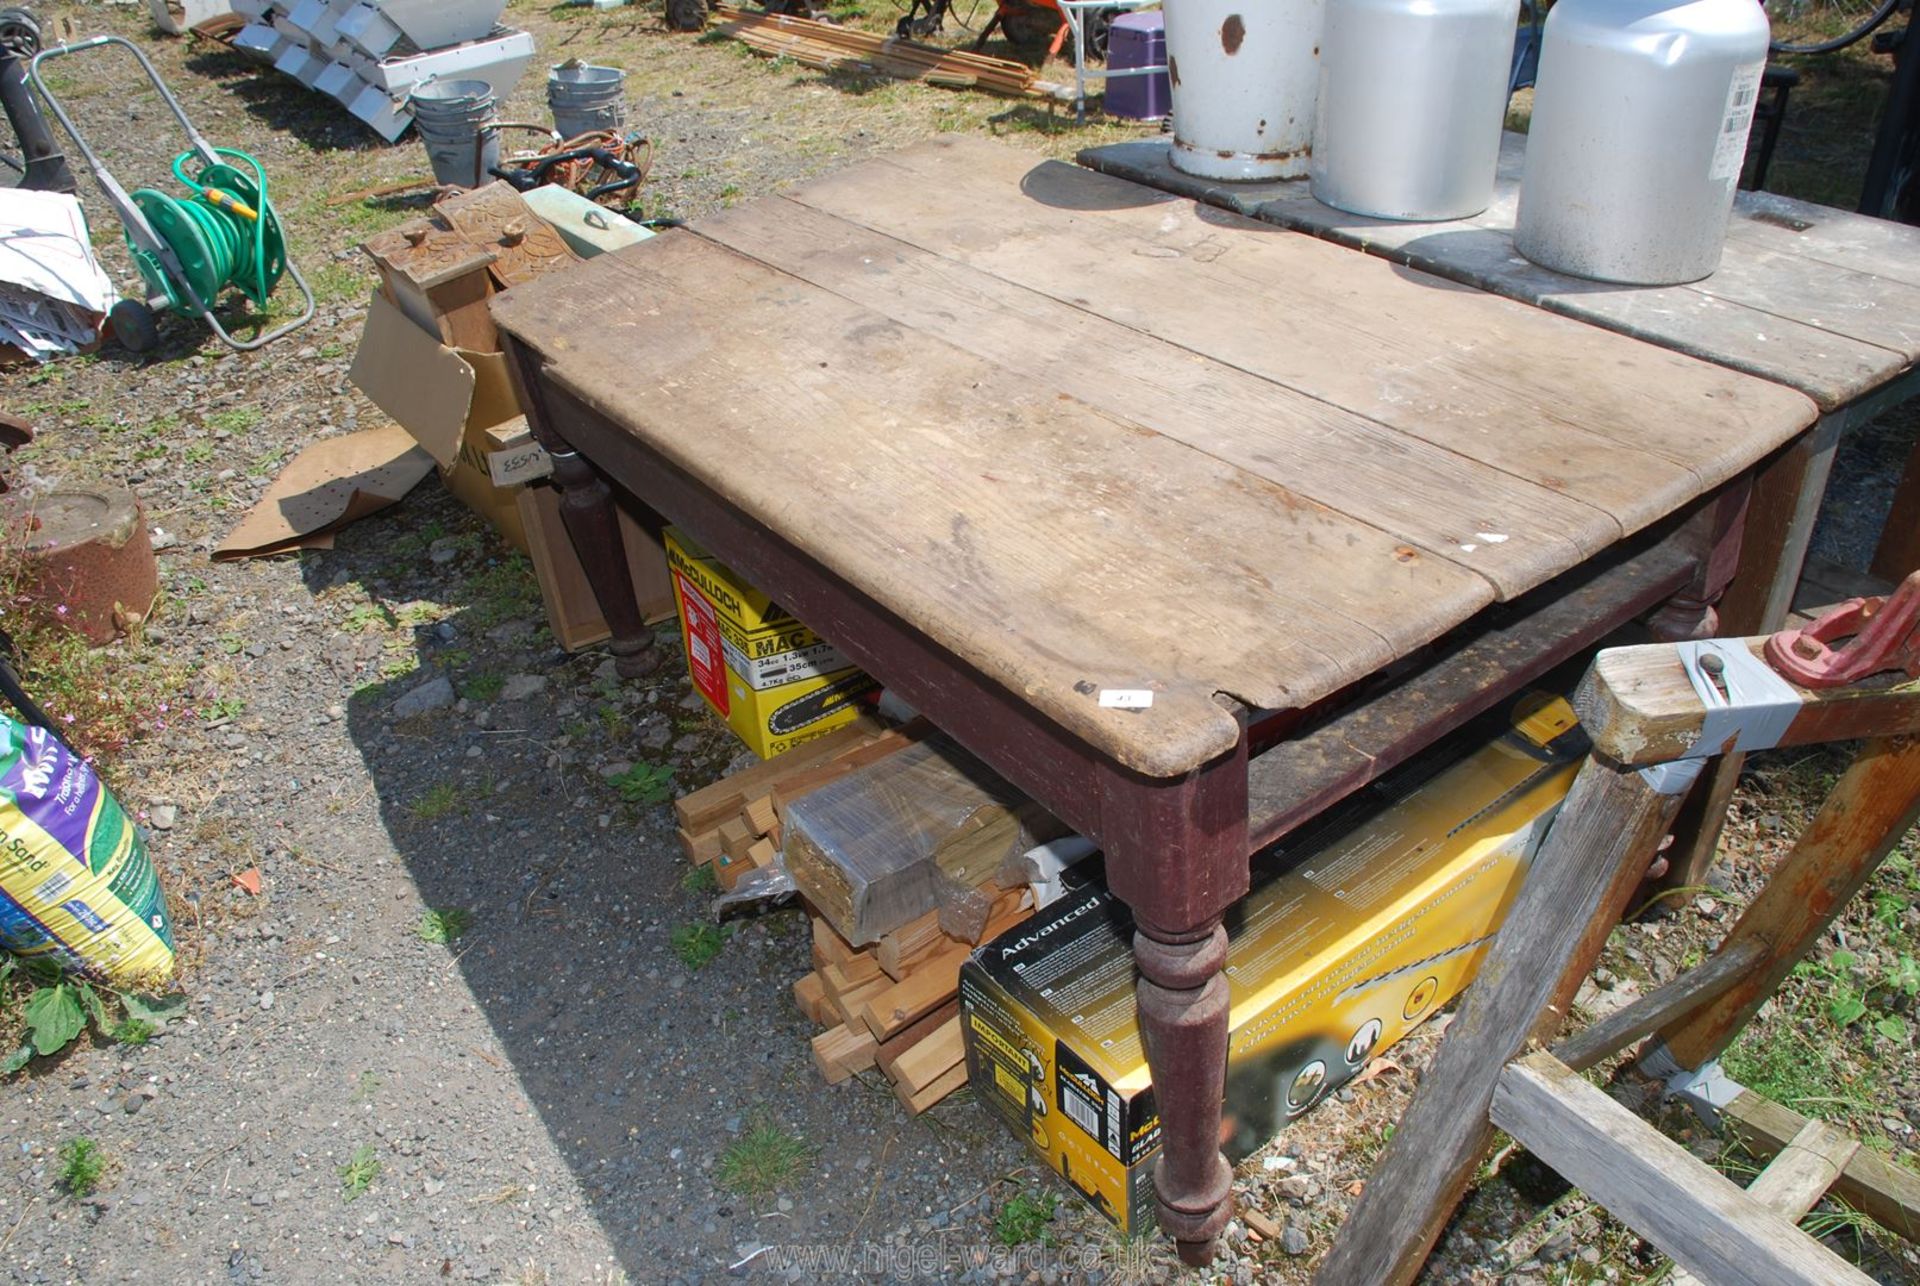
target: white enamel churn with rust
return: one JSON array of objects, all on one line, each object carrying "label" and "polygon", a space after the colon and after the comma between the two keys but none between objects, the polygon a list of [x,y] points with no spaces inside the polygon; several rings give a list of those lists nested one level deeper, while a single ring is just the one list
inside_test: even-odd
[{"label": "white enamel churn with rust", "polygon": [[1295,178],[1306,175],[1319,85],[1318,61],[1324,0],[1165,0],[1164,8],[1174,133],[1171,161],[1178,170],[1201,177],[1237,181]]},{"label": "white enamel churn with rust", "polygon": [[1558,0],[1547,13],[1514,239],[1519,252],[1542,266],[1585,278],[1635,285],[1668,285],[1698,280],[1712,273],[1719,263],[1768,51],[1770,28],[1761,6],[1750,0]]},{"label": "white enamel churn with rust", "polygon": [[1468,217],[1484,210],[1492,200],[1520,0],[1328,0],[1320,56],[1320,85],[1310,170],[1313,196],[1329,206],[1360,215],[1397,220],[1444,220]]}]

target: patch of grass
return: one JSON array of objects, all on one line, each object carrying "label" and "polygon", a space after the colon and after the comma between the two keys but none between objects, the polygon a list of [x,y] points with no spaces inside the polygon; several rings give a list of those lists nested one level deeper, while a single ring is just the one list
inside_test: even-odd
[{"label": "patch of grass", "polygon": [[695,970],[703,968],[719,955],[724,946],[727,935],[719,926],[704,922],[682,924],[673,930],[670,936],[672,948],[684,964]]},{"label": "patch of grass", "polygon": [[711,864],[704,863],[693,868],[682,877],[680,885],[683,890],[690,893],[704,895],[718,891],[717,875]]},{"label": "patch of grass", "polygon": [[340,262],[328,262],[311,271],[309,275],[309,284],[317,302],[323,305],[340,303],[350,300],[363,300],[371,292],[372,274]]},{"label": "patch of grass", "polygon": [[750,1200],[766,1197],[792,1182],[811,1161],[812,1151],[803,1140],[764,1116],[759,1116],[749,1124],[739,1137],[724,1149],[714,1170],[715,1182],[724,1189]]},{"label": "patch of grass", "polygon": [[500,695],[505,685],[504,677],[494,673],[483,673],[464,678],[459,686],[460,695],[470,700],[482,702],[491,701]]},{"label": "patch of grass", "polygon": [[399,623],[397,616],[383,604],[377,603],[356,604],[350,609],[340,625],[342,631],[348,633],[360,633],[376,626],[386,629],[396,628]]},{"label": "patch of grass", "polygon": [[134,1046],[145,1045],[156,1032],[155,1025],[143,1019],[135,1018],[128,1018],[114,1026],[108,1033],[111,1039],[118,1043]]},{"label": "patch of grass", "polygon": [[[214,430],[235,433],[243,432],[256,426],[261,421],[262,415],[256,408],[244,407],[215,412],[207,416],[205,422],[207,427]],[[191,458],[191,448],[189,448],[189,458]]]},{"label": "patch of grass", "polygon": [[369,1101],[382,1083],[382,1078],[370,1070],[363,1070],[357,1079],[356,1086],[349,1099],[350,1103],[360,1104]]},{"label": "patch of grass", "polygon": [[631,731],[631,725],[625,713],[616,705],[609,703],[598,706],[596,711],[603,733],[608,741],[617,743],[625,740]]},{"label": "patch of grass", "polygon": [[541,608],[538,585],[530,561],[515,551],[466,578],[464,596],[471,604],[469,614],[477,628],[484,629],[511,620],[536,614]]},{"label": "patch of grass", "polygon": [[453,783],[443,782],[434,786],[410,805],[409,812],[414,819],[420,821],[433,821],[448,816],[457,810],[460,804],[459,791]]},{"label": "patch of grass", "polygon": [[344,1200],[350,1203],[366,1193],[383,1169],[372,1144],[361,1144],[353,1151],[347,1163],[339,1167]]},{"label": "patch of grass", "polygon": [[90,1195],[98,1185],[107,1167],[107,1157],[96,1142],[86,1137],[77,1137],[62,1144],[59,1153],[61,1164],[60,1183],[72,1195],[80,1199]]},{"label": "patch of grass", "polygon": [[1012,1247],[1038,1242],[1043,1245],[1052,1244],[1049,1226],[1056,1217],[1059,1197],[1053,1192],[1036,1190],[1018,1193],[1002,1206],[994,1220],[994,1237],[1002,1246]]},{"label": "patch of grass", "polygon": [[471,912],[463,908],[435,908],[427,911],[422,917],[416,929],[417,936],[424,942],[435,945],[450,944],[466,933],[471,927],[474,918]]},{"label": "patch of grass", "polygon": [[207,711],[210,720],[229,719],[236,718],[247,709],[247,702],[241,698],[229,696],[216,699],[209,704]]}]

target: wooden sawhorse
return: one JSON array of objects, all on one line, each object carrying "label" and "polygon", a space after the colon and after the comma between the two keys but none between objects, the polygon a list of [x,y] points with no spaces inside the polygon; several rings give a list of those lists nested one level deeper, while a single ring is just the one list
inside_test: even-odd
[{"label": "wooden sawhorse", "polygon": [[[1687,1070],[1710,1065],[1818,939],[1920,815],[1920,681],[1871,680],[1849,688],[1805,690],[1772,673],[1759,638],[1621,648],[1601,652],[1574,699],[1594,747],[1449,1033],[1319,1274],[1322,1284],[1369,1286],[1414,1280],[1498,1126],[1697,1276],[1709,1282],[1864,1283],[1871,1280],[1798,1230],[1795,1223],[1832,1183],[1857,1207],[1906,1236],[1920,1232],[1920,1182],[1855,1150],[1848,1140],[1747,1095],[1747,1131],[1782,1153],[1751,1189],[1742,1190],[1581,1079],[1576,1073],[1644,1040],[1646,1061]],[[1704,762],[1723,753],[1854,739],[1867,742],[1789,854],[1711,958],[1604,1021],[1545,1052]]]}]

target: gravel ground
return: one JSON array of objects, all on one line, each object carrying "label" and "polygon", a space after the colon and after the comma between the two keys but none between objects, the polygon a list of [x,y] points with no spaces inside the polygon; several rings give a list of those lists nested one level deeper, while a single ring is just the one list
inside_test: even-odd
[{"label": "gravel ground", "polygon": [[[705,784],[737,759],[737,746],[696,701],[677,665],[645,683],[616,682],[603,654],[562,655],[547,632],[526,565],[430,481],[402,506],[345,531],[334,550],[245,564],[211,564],[208,552],[291,454],[312,440],[381,422],[345,379],[373,279],[355,243],[414,211],[407,202],[338,200],[424,172],[417,146],[377,147],[344,115],[223,53],[156,41],[156,56],[205,133],[263,158],[324,307],[303,335],[252,357],[224,353],[191,324],[169,322],[162,352],[140,362],[119,353],[0,373],[4,404],[45,431],[11,468],[16,483],[125,479],[141,491],[160,536],[165,594],[144,645],[193,671],[164,728],[106,769],[110,782],[147,820],[181,930],[188,1013],[144,1048],[84,1042],[0,1090],[0,1269],[11,1281],[704,1281],[730,1275],[800,1281],[910,1269],[927,1280],[1145,1281],[1180,1276],[1159,1242],[1124,1243],[1068,1197],[1044,1246],[998,1247],[993,1216],[1017,1193],[1054,1191],[1011,1136],[963,1095],[914,1122],[879,1084],[821,1085],[787,987],[809,965],[803,920],[789,911],[740,925],[712,964],[693,971],[670,948],[671,931],[702,916],[664,808],[627,804],[607,778],[634,762],[671,763],[677,790]],[[538,33],[544,57],[583,53],[630,68],[635,111],[659,145],[647,211],[690,217],[919,137],[958,128],[997,132],[1057,156],[1128,131],[1050,132],[1044,112],[977,96],[831,77],[755,62],[733,47],[664,37],[651,10],[598,16],[516,2],[510,18]],[[1218,1278],[1299,1282],[1326,1244],[1438,1039],[1431,1025],[1240,1171],[1247,1217],[1233,1226]],[[1512,1165],[1458,1221],[1430,1277],[1461,1281],[1637,1280],[1659,1260]],[[1672,972],[1718,921],[1706,898],[1676,920],[1624,933],[1593,1007]],[[73,70],[75,109],[145,177],[170,148],[150,99]],[[712,1174],[723,1148],[762,1121],[793,1132],[811,1151],[800,1178],[757,1201],[730,1196]],[[81,1134],[99,1141],[112,1165],[97,1195],[77,1200],[59,1190],[57,1146]],[[87,29],[143,30],[129,9],[57,4]],[[783,1257],[794,1246],[860,1251],[849,1275]],[[422,939],[429,911],[467,912],[472,925],[451,944]],[[340,1170],[367,1147],[381,1169],[353,1200]],[[530,76],[510,114],[534,118],[541,93]],[[1836,537],[1843,553],[1866,542],[1861,519]],[[259,868],[259,896],[235,887],[234,873]]]}]

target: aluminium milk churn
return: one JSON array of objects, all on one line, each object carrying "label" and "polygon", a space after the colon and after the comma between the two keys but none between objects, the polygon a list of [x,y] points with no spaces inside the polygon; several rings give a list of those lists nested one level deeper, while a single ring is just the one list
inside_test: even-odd
[{"label": "aluminium milk churn", "polygon": [[1310,171],[1313,195],[1327,205],[1359,215],[1398,220],[1442,220],[1468,217],[1485,209],[1492,199],[1520,0],[1327,0],[1320,58],[1320,86]]},{"label": "aluminium milk churn", "polygon": [[1164,9],[1174,132],[1171,160],[1176,169],[1201,177],[1226,180],[1266,180],[1304,177],[1311,145],[1324,0],[1165,0]]},{"label": "aluminium milk churn", "polygon": [[1548,11],[1517,217],[1515,245],[1529,259],[1551,269],[1596,280],[1643,285],[1677,284],[1704,278],[1718,267],[1771,35],[1765,14],[1754,0],[1560,0]]}]

